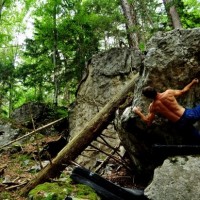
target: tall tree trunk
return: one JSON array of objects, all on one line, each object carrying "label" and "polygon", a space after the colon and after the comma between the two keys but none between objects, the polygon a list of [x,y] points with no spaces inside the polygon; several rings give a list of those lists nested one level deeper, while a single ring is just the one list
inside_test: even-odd
[{"label": "tall tree trunk", "polygon": [[13,85],[11,84],[13,84],[11,80],[10,79],[9,88],[9,119],[11,117],[13,109]]},{"label": "tall tree trunk", "polygon": [[0,5],[0,21],[1,19],[3,7],[5,3],[6,0],[1,0]]},{"label": "tall tree trunk", "polygon": [[58,65],[58,57],[57,40],[58,40],[57,33],[58,35],[57,30],[57,20],[56,16],[57,12],[57,0],[55,0],[54,10],[53,17],[54,28],[53,33],[54,40],[53,43],[54,44],[53,49],[53,57],[54,73],[54,97],[53,102],[56,106],[58,103],[58,72],[59,74]]},{"label": "tall tree trunk", "polygon": [[179,15],[173,2],[173,0],[163,0],[167,13],[169,18],[172,23],[170,23],[174,29],[181,28],[182,28],[182,26]]},{"label": "tall tree trunk", "polygon": [[15,80],[13,76],[13,74],[15,69],[14,65],[15,67],[15,63],[17,58],[17,54],[19,47],[18,43],[16,46],[17,47],[12,49],[13,53],[12,68],[12,72],[10,73],[9,80],[9,117],[11,117],[13,110],[13,96],[14,84]]},{"label": "tall tree trunk", "polygon": [[78,154],[79,156],[83,150],[102,132],[113,119],[114,117],[114,113],[119,106],[122,101],[126,99],[128,93],[133,90],[135,83],[135,81],[138,76],[138,74],[136,74],[132,79],[120,92],[120,93],[115,96],[96,114],[94,118],[92,118],[74,138],[64,147],[52,161],[51,163],[46,166],[43,170],[38,173],[37,177],[36,177],[25,186],[21,191],[21,195],[25,196],[28,192],[39,184],[40,184],[46,181],[51,178],[53,178],[61,174],[61,173],[66,167],[70,162],[77,158]]},{"label": "tall tree trunk", "polygon": [[138,39],[137,33],[132,31],[135,25],[136,27],[136,15],[133,11],[133,6],[127,1],[129,0],[120,0],[121,2],[122,9],[125,17],[126,19],[126,25],[128,37],[129,46],[134,48],[138,49],[139,44]]}]

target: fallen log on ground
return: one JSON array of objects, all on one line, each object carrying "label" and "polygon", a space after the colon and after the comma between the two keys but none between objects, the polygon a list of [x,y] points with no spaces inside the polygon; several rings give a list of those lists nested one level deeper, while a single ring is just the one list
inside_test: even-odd
[{"label": "fallen log on ground", "polygon": [[52,178],[58,177],[61,173],[71,161],[75,160],[88,145],[106,128],[109,123],[113,120],[115,111],[126,98],[128,93],[134,88],[136,78],[139,77],[137,73],[126,86],[115,96],[101,109],[99,113],[96,114],[74,138],[62,149],[52,161],[52,163],[48,164],[44,169],[39,172],[37,176],[26,185],[19,193],[24,196],[27,195],[30,190],[34,188],[38,185]]}]

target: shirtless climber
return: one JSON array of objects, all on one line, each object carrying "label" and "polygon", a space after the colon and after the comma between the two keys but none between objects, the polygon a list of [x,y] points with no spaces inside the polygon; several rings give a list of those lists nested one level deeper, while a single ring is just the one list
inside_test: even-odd
[{"label": "shirtless climber", "polygon": [[153,99],[153,102],[150,104],[148,114],[145,116],[141,111],[139,107],[134,107],[133,110],[141,119],[149,125],[151,125],[155,117],[155,114],[160,114],[165,117],[169,120],[176,124],[179,128],[183,128],[188,125],[188,126],[193,127],[193,132],[197,130],[192,126],[196,121],[200,120],[200,105],[192,109],[185,108],[178,104],[176,97],[178,97],[190,90],[193,85],[198,83],[200,81],[196,78],[195,78],[187,85],[181,90],[177,90],[169,89],[162,93],[157,92],[154,88],[149,86],[145,87],[142,91],[143,95],[148,98]]}]

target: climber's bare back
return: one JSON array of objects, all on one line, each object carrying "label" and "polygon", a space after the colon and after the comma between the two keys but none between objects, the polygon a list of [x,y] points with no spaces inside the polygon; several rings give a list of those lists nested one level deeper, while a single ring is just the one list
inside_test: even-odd
[{"label": "climber's bare back", "polygon": [[162,93],[158,93],[155,100],[150,105],[149,110],[150,108],[150,113],[158,113],[162,115],[171,121],[174,122],[178,121],[183,114],[185,110],[185,108],[179,105],[175,97],[176,97],[176,90],[169,89]]}]

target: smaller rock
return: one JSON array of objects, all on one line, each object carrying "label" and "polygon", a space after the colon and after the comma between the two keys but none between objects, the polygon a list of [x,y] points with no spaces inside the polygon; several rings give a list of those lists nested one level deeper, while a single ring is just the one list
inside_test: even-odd
[{"label": "smaller rock", "polygon": [[200,167],[199,169],[200,163],[200,156],[186,156],[184,157],[175,157],[169,158],[165,160],[162,166],[155,169],[154,174],[153,180],[149,186],[144,190],[146,196],[151,200],[162,200],[160,199],[171,200],[175,199],[178,200],[183,200],[187,199],[198,200],[200,199]]}]

